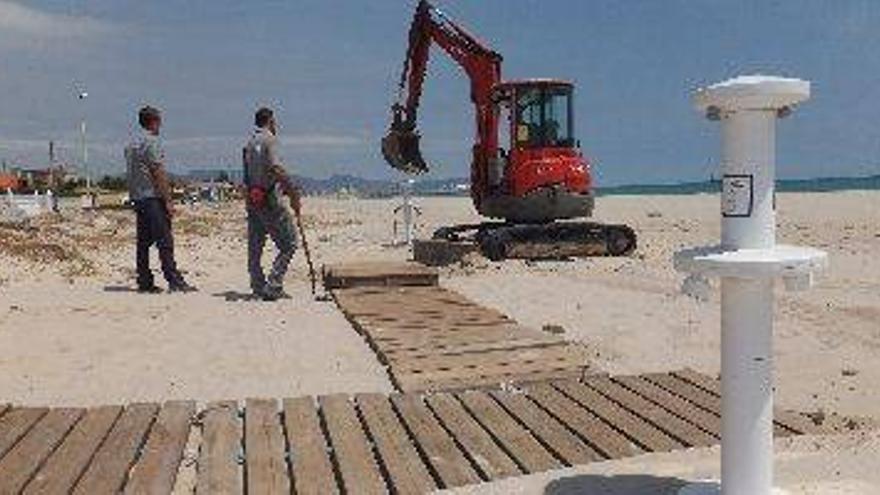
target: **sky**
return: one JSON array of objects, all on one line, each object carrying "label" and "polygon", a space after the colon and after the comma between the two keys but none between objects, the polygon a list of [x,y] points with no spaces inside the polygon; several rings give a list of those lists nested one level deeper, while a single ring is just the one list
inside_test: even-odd
[{"label": "sky", "polygon": [[[415,0],[50,0],[0,1],[0,161],[43,167],[48,161],[48,141],[54,140],[61,160],[78,161],[79,121],[87,120],[90,166],[99,173],[123,173],[122,149],[135,131],[136,108],[147,102],[163,109],[167,163],[172,170],[239,167],[240,147],[251,129],[253,111],[262,104],[276,108],[285,163],[297,173],[317,177],[346,173],[370,178],[400,178],[382,160],[378,143],[389,123],[389,108],[394,99]],[[717,168],[719,125],[703,119],[689,100],[694,89],[739,75],[758,73],[802,78],[812,81],[813,97],[778,125],[778,175],[787,178],[880,174],[880,0],[435,0],[440,8],[504,56],[504,78],[553,77],[576,81],[575,130],[599,184],[666,183],[707,179]],[[467,78],[440,49],[434,47],[420,112],[423,153],[432,166],[431,178],[467,177],[474,125]],[[76,98],[83,89],[90,95],[84,101]]]}]

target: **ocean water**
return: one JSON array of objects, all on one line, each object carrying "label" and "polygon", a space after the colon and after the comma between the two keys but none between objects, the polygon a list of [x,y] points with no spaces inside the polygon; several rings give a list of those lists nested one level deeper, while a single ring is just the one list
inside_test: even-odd
[{"label": "ocean water", "polygon": [[[852,177],[776,180],[776,190],[780,192],[828,192],[850,190],[880,190],[880,175],[865,177]],[[716,180],[711,181],[682,183],[677,184],[641,185],[628,185],[597,188],[597,195],[673,195],[707,193],[720,193],[721,182]]]}]

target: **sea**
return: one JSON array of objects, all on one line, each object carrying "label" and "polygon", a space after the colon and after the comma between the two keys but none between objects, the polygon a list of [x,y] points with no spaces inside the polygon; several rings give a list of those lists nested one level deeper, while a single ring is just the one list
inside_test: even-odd
[{"label": "sea", "polygon": [[[880,175],[864,177],[842,177],[799,179],[781,179],[776,181],[776,192],[829,192],[851,190],[880,190]],[[596,191],[598,196],[625,195],[680,195],[684,194],[719,193],[721,189],[721,180],[708,180],[701,182],[692,182],[673,184],[636,185],[627,185],[604,187],[598,187]]]}]

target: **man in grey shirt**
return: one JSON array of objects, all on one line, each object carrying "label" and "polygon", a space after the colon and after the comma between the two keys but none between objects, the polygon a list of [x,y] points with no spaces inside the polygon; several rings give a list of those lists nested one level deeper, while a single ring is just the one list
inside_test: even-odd
[{"label": "man in grey shirt", "polygon": [[[246,201],[248,233],[248,267],[251,288],[255,296],[270,301],[288,296],[283,292],[283,280],[296,247],[296,232],[289,212],[281,202],[281,194],[288,196],[297,216],[300,210],[300,194],[287,175],[279,158],[275,119],[272,110],[264,107],[255,113],[255,129],[243,151],[244,180],[247,191]],[[267,235],[271,238],[278,251],[267,279],[263,271],[261,260]]]},{"label": "man in grey shirt", "polygon": [[125,152],[130,197],[136,213],[137,223],[137,236],[136,259],[138,293],[157,293],[162,291],[155,284],[149,264],[149,249],[154,243],[158,248],[162,271],[171,292],[191,292],[196,290],[192,285],[187,284],[177,267],[174,258],[174,246],[171,223],[171,219],[174,213],[169,183],[164,168],[164,155],[159,140],[159,130],[161,126],[161,114],[158,109],[146,106],[139,110],[138,118],[142,131],[140,137],[126,147]]}]

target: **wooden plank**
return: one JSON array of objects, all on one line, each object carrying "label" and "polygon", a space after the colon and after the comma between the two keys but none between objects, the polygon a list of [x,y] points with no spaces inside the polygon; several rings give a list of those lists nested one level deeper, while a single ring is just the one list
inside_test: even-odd
[{"label": "wooden plank", "polygon": [[721,421],[719,416],[709,412],[678,396],[650,382],[639,376],[616,376],[611,379],[616,383],[635,393],[704,431],[716,439],[720,439]]},{"label": "wooden plank", "polygon": [[[774,408],[774,421],[778,430],[779,425],[784,428],[795,434],[816,433],[821,433],[822,429],[818,427],[806,417],[792,411],[785,410],[781,408]],[[689,368],[671,372],[676,377],[699,387],[717,396],[721,397],[721,382],[714,378]]]},{"label": "wooden plank", "polygon": [[527,387],[528,396],[544,409],[577,434],[593,448],[607,458],[612,459],[620,458],[639,454],[640,450],[627,438],[609,426],[591,412],[584,409],[576,403],[556,390],[548,384],[538,384]]},{"label": "wooden plank", "polygon": [[456,346],[469,344],[494,343],[526,337],[533,337],[535,332],[514,325],[494,326],[496,327],[459,329],[454,331],[430,332],[414,332],[409,335],[394,337],[387,337],[380,335],[368,335],[380,348],[395,351],[417,350],[422,348]]},{"label": "wooden plank", "polygon": [[116,406],[105,406],[87,410],[85,415],[68,434],[62,443],[48,459],[24,491],[25,495],[69,493],[78,479],[84,472],[96,451],[107,435],[122,411],[122,407]]},{"label": "wooden plank", "polygon": [[386,262],[365,262],[361,263],[335,264],[323,267],[322,271],[325,288],[330,289],[371,286],[407,286],[411,285],[424,286],[436,286],[439,278],[437,270],[429,268],[423,265],[412,263]]},{"label": "wooden plank", "polygon": [[[720,397],[688,381],[678,378],[671,374],[659,373],[654,373],[643,376],[648,380],[659,386],[660,386],[711,412],[721,417],[721,410],[722,406]],[[774,421],[773,429],[775,435],[780,436],[790,435],[792,433]]]},{"label": "wooden plank", "polygon": [[243,492],[241,469],[239,465],[239,457],[241,453],[242,426],[239,417],[238,404],[234,401],[211,402],[202,413],[202,440],[199,452],[196,491],[200,495],[236,495]]},{"label": "wooden plank", "polygon": [[445,371],[457,369],[464,370],[477,370],[494,366],[503,366],[512,368],[538,363],[545,364],[550,368],[557,367],[559,363],[567,363],[579,364],[585,361],[585,354],[580,348],[564,342],[560,342],[550,346],[515,349],[500,349],[481,352],[451,355],[438,355],[414,359],[406,359],[396,360],[392,362],[396,372],[402,373],[409,372],[431,373],[437,371]]},{"label": "wooden plank", "polygon": [[721,412],[721,401],[720,397],[685,381],[676,378],[670,374],[662,373],[650,373],[642,376],[647,380],[665,389],[686,399],[700,407],[715,414],[720,416]]},{"label": "wooden plank", "polygon": [[391,401],[402,418],[415,439],[417,445],[442,483],[442,488],[446,488],[478,483],[481,479],[452,439],[417,395],[411,394],[404,395],[392,395]]},{"label": "wooden plank", "polygon": [[100,493],[117,493],[122,489],[127,473],[134,462],[139,450],[159,408],[157,404],[132,404],[126,408],[115,423],[107,437],[99,448],[84,474],[77,483],[74,491],[75,495],[88,495]]},{"label": "wooden plank", "polygon": [[353,404],[346,395],[339,394],[320,397],[319,401],[328,432],[330,441],[346,493],[382,494],[386,493],[386,488],[382,477],[375,460],[367,438],[359,421]]},{"label": "wooden plank", "polygon": [[716,438],[690,423],[674,415],[662,407],[615,383],[607,376],[596,376],[585,379],[583,383],[635,414],[639,415],[656,427],[669,434],[687,447],[713,445],[717,443]]},{"label": "wooden plank", "polygon": [[189,433],[192,419],[195,412],[195,403],[191,401],[168,401],[161,409],[150,431],[140,457],[132,470],[124,494],[167,494],[172,491]]},{"label": "wooden plank", "polygon": [[568,362],[546,363],[537,361],[528,363],[519,363],[515,366],[508,366],[500,364],[486,366],[474,369],[469,368],[433,371],[425,373],[399,372],[392,366],[390,371],[393,379],[400,389],[406,391],[437,390],[445,390],[473,386],[496,386],[503,383],[534,381],[541,379],[579,377],[584,369],[583,365],[578,362]]},{"label": "wooden plank", "polygon": [[0,493],[8,494],[18,493],[23,489],[40,466],[63,440],[83,414],[83,409],[64,409],[52,409],[41,419],[30,430],[0,461]]},{"label": "wooden plank", "polygon": [[480,470],[483,477],[490,480],[522,474],[520,470],[516,464],[495,442],[487,431],[466,411],[458,400],[450,394],[438,394],[426,397],[426,402],[459,444],[466,452]]},{"label": "wooden plank", "polygon": [[561,423],[530,401],[524,394],[501,391],[490,391],[490,395],[497,401],[514,417],[528,428],[532,434],[540,440],[544,445],[569,466],[587,463],[604,459],[602,455],[571,433]]},{"label": "wooden plank", "polygon": [[289,493],[289,482],[287,464],[285,458],[284,439],[280,422],[277,401],[273,399],[247,399],[246,404],[244,429],[246,493],[260,494]]},{"label": "wooden plank", "polygon": [[588,409],[628,437],[646,451],[662,452],[669,451],[681,448],[683,444],[628,410],[581,383],[570,381],[555,382],[555,387]]},{"label": "wooden plank", "polygon": [[561,467],[560,463],[525,429],[505,412],[501,407],[484,392],[470,391],[458,395],[467,409],[473,414],[483,427],[487,429],[513,458],[524,472],[529,473],[544,471]]},{"label": "wooden plank", "polygon": [[10,410],[0,418],[0,459],[29,431],[31,427],[47,413],[49,409],[40,407],[42,408],[14,408]]},{"label": "wooden plank", "polygon": [[438,345],[426,346],[413,346],[388,349],[383,351],[391,362],[403,361],[407,360],[412,361],[417,359],[438,356],[464,355],[496,350],[514,350],[530,348],[537,348],[561,344],[563,341],[556,336],[545,336],[512,338],[508,340],[500,340],[477,342],[469,341],[442,343]]},{"label": "wooden plank", "polygon": [[377,394],[361,394],[356,397],[360,411],[393,486],[393,493],[402,494],[423,494],[435,490],[437,486],[393,410],[387,397]]},{"label": "wooden plank", "polygon": [[298,495],[318,495],[339,493],[332,465],[328,456],[327,448],[314,401],[311,397],[283,400],[285,429],[291,453],[291,461],[295,491]]}]

